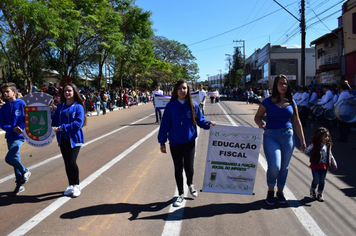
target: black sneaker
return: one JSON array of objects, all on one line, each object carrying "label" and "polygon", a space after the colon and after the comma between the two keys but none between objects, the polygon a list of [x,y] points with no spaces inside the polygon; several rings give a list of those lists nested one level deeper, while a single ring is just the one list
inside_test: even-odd
[{"label": "black sneaker", "polygon": [[268,191],[266,201],[268,205],[273,205],[275,204],[274,191]]},{"label": "black sneaker", "polygon": [[315,198],[316,200],[316,194],[315,190],[310,190],[310,198],[314,200]]},{"label": "black sneaker", "polygon": [[286,200],[284,196],[283,192],[277,192],[276,196],[277,195],[278,202],[283,204],[286,203]]},{"label": "black sneaker", "polygon": [[11,195],[15,196],[24,191],[25,191],[25,189],[23,185],[21,183],[19,186],[18,184],[14,190]]}]

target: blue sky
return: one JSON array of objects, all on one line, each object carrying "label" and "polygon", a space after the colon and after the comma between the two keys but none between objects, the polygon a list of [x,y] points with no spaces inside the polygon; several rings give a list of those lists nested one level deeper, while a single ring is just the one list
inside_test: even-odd
[{"label": "blue sky", "polygon": [[[136,0],[136,5],[152,13],[153,28],[156,36],[163,36],[171,40],[175,40],[188,46],[197,60],[199,71],[200,80],[206,80],[208,75],[214,75],[228,72],[227,54],[233,54],[235,47],[242,46],[242,43],[232,41],[244,40],[246,59],[257,49],[262,48],[268,43],[275,45],[301,45],[301,40],[299,24],[300,15],[299,10],[301,1],[281,0],[277,1],[296,17],[295,18],[282,8],[273,0],[199,0]],[[342,4],[347,0],[305,0],[307,33],[306,38],[306,44],[308,48],[310,42],[338,27],[338,18],[341,14]]]}]

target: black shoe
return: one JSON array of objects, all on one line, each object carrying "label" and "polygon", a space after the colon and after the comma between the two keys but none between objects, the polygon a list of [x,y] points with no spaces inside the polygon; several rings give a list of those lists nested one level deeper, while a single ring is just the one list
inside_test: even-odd
[{"label": "black shoe", "polygon": [[277,195],[278,202],[282,204],[286,203],[286,200],[284,196],[283,192],[277,192],[276,197]]},{"label": "black shoe", "polygon": [[25,191],[25,189],[23,185],[21,184],[19,184],[19,186],[18,184],[14,190],[11,195],[14,196],[15,196],[24,191]]},{"label": "black shoe", "polygon": [[268,205],[273,205],[275,204],[274,191],[268,191],[266,201]]},{"label": "black shoe", "polygon": [[315,198],[316,200],[316,194],[315,190],[310,190],[310,198],[314,200]]}]

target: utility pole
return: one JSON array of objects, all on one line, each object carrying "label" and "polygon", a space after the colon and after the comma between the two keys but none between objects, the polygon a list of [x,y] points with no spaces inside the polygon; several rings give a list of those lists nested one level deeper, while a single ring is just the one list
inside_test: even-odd
[{"label": "utility pole", "polygon": [[301,52],[301,86],[305,86],[306,74],[305,68],[306,64],[306,55],[305,57],[306,51],[306,47],[305,43],[306,39],[306,35],[305,14],[305,0],[301,0],[301,18],[300,22],[301,30],[301,47],[302,45]]},{"label": "utility pole", "polygon": [[306,76],[305,68],[306,60],[305,55],[306,49],[305,44],[306,38],[306,34],[305,15],[305,0],[301,0],[301,11],[300,9],[301,15],[301,19],[299,19],[296,17],[284,7],[279,3],[275,0],[272,0],[275,2],[285,10],[296,19],[300,22],[301,32],[301,86],[305,86],[305,82]]}]

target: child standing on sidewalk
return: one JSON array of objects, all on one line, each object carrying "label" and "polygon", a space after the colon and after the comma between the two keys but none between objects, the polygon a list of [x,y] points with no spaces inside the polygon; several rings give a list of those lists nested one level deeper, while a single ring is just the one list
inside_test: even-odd
[{"label": "child standing on sidewalk", "polygon": [[8,152],[4,160],[10,165],[14,167],[14,169],[16,180],[16,187],[12,194],[12,195],[16,195],[25,190],[23,184],[27,182],[31,174],[31,172],[21,164],[21,159],[19,151],[24,141],[22,133],[25,128],[25,120],[24,109],[25,103],[21,99],[17,99],[16,96],[17,91],[15,83],[6,83],[1,86],[6,102],[0,109],[0,121],[1,127],[6,133],[5,137],[7,140]]},{"label": "child standing on sidewalk", "polygon": [[[330,133],[328,129],[324,127],[320,127],[314,131],[313,135],[311,139],[311,144],[305,149],[305,153],[310,152],[310,167],[312,171],[313,179],[311,185],[310,192],[310,196],[312,199],[316,199],[321,202],[325,201],[322,194],[324,189],[327,170],[329,170],[331,164],[336,171],[337,167],[337,164],[333,155],[332,154],[331,149],[332,145],[332,141]],[[315,191],[317,186],[318,184],[317,196]]]}]

